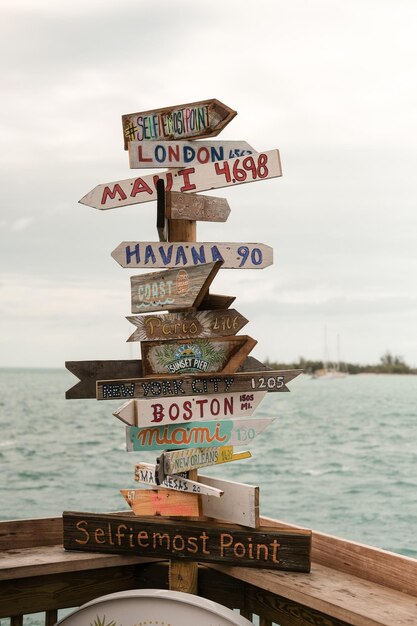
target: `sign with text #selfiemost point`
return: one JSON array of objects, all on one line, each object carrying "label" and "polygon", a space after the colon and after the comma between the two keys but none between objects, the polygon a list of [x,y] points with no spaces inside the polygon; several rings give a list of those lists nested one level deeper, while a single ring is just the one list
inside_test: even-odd
[{"label": "sign with text #selfiemost point", "polygon": [[250,442],[268,426],[273,422],[275,418],[267,418],[265,419],[245,419],[214,421],[206,421],[203,426],[198,422],[189,422],[183,425],[152,426],[140,428],[133,426],[126,426],[126,437],[127,451],[163,450],[167,448],[172,449],[219,446],[231,445],[235,446],[246,445]]},{"label": "sign with text #selfiemost point", "polygon": [[182,167],[190,165],[205,164],[209,162],[221,161],[228,159],[247,156],[257,152],[246,141],[169,141],[145,140],[143,141],[130,141],[128,146],[129,154],[129,165],[131,169],[153,168],[166,167],[164,168]]},{"label": "sign with text #selfiemost point", "polygon": [[96,396],[97,400],[108,400],[120,398],[136,398],[176,396],[193,396],[199,394],[213,394],[233,392],[250,392],[260,390],[271,392],[288,392],[289,390],[286,384],[301,374],[303,370],[273,370],[250,372],[238,372],[230,375],[214,374],[203,374],[199,376],[183,376],[179,377],[171,376],[152,378],[136,378],[121,380],[107,380],[97,381]]},{"label": "sign with text #selfiemost point", "polygon": [[235,452],[233,446],[222,446],[220,447],[198,448],[190,448],[171,451],[165,451],[157,458],[163,467],[164,473],[168,475],[173,475],[205,467],[251,458],[251,451]]},{"label": "sign with text #selfiemost point", "polygon": [[281,176],[282,173],[278,149],[259,153],[250,156],[168,171],[153,175],[122,180],[98,185],[84,196],[79,202],[93,208],[104,210],[152,201],[157,199],[157,180],[163,180],[165,184],[165,191],[188,192],[197,192],[264,180]]},{"label": "sign with text #selfiemost point", "polygon": [[218,336],[234,336],[248,323],[247,319],[234,309],[212,311],[201,311],[152,315],[126,316],[127,320],[137,327],[127,340],[128,342],[196,338],[202,338]]},{"label": "sign with text #selfiemost point", "polygon": [[166,140],[209,137],[218,135],[221,131],[233,118],[238,113],[215,98],[196,102],[123,115],[122,120],[125,150],[130,141],[159,140]]},{"label": "sign with text #selfiemost point", "polygon": [[185,340],[174,340],[143,342],[141,346],[142,358],[142,368],[144,376],[152,376],[158,374],[181,374],[215,372],[220,372],[224,374],[235,373],[258,342],[249,336],[239,335],[230,337],[196,338]]},{"label": "sign with text #selfiemost point", "polygon": [[112,252],[111,256],[122,268],[161,268],[190,267],[217,261],[223,261],[222,269],[263,269],[273,264],[273,249],[265,244],[240,242],[232,243],[199,242],[195,243],[185,242],[139,242],[132,241],[120,243]]},{"label": "sign with text #selfiemost point", "polygon": [[131,297],[132,313],[177,309],[188,309],[197,308],[202,301],[221,265],[221,261],[183,269],[166,270],[162,272],[145,274],[131,277]]},{"label": "sign with text #selfiemost point", "polygon": [[250,417],[268,392],[261,391],[247,393],[235,393],[219,394],[211,396],[192,396],[172,398],[162,398],[155,402],[151,399],[129,400],[116,410],[113,415],[128,425],[143,426],[154,424],[159,425],[192,421],[200,421],[223,419],[229,419],[239,417]]},{"label": "sign with text #selfiemost point", "polygon": [[171,191],[165,193],[165,201],[164,214],[166,218],[174,219],[198,221],[221,222],[227,221],[231,210],[226,199],[217,197],[194,194],[189,194]]}]

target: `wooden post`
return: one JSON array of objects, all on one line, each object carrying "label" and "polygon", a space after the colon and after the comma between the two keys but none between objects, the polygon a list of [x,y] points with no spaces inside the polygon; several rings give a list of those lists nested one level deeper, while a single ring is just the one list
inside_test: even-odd
[{"label": "wooden post", "polygon": [[[188,593],[197,594],[198,590],[198,564],[195,562],[186,562],[179,560],[171,559],[169,563],[169,589]],[[166,219],[167,223],[167,236],[169,242],[195,242],[197,237],[196,226],[196,221],[190,220],[186,220]],[[161,203],[165,204],[166,199],[165,194],[164,184],[158,181],[158,201],[161,196]],[[191,470],[189,473],[189,478],[194,481],[198,480],[198,470]]]}]

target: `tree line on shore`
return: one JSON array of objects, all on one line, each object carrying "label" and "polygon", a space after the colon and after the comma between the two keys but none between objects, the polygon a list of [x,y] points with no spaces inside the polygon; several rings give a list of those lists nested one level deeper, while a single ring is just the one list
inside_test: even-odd
[{"label": "tree line on shore", "polygon": [[350,374],[372,373],[385,374],[417,374],[417,368],[413,368],[408,365],[401,356],[393,355],[388,351],[381,356],[379,363],[375,364],[363,365],[345,362],[332,363],[328,363],[318,360],[311,360],[301,357],[296,361],[289,363],[284,363],[267,360],[265,364],[274,369],[303,369],[305,373],[312,374],[319,370],[336,370]]}]

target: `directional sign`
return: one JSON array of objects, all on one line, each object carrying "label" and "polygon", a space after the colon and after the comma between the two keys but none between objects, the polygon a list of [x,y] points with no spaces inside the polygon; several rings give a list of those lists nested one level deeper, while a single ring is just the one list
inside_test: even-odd
[{"label": "directional sign", "polygon": [[174,396],[193,396],[199,394],[213,394],[233,392],[251,392],[259,390],[265,390],[269,392],[285,392],[289,391],[286,385],[304,371],[298,368],[292,370],[273,370],[250,372],[238,372],[230,375],[214,374],[203,374],[197,377],[196,376],[137,378],[98,381],[96,394],[97,400],[107,400],[121,398],[147,398]]},{"label": "directional sign", "polygon": [[266,390],[248,393],[237,393],[219,394],[211,396],[189,396],[184,399],[180,397],[174,399],[168,398],[162,398],[156,401],[150,399],[128,400],[112,414],[128,425],[138,426],[171,424],[192,421],[199,421],[236,418],[237,417],[250,417],[266,395]]},{"label": "directional sign", "polygon": [[197,517],[201,515],[201,503],[198,494],[186,493],[165,489],[158,490],[152,489],[148,490],[136,489],[122,489],[120,492],[136,515],[147,516],[159,515],[157,516]]},{"label": "directional sign", "polygon": [[189,194],[172,191],[165,194],[165,214],[167,218],[174,219],[198,221],[221,222],[227,221],[230,213],[230,208],[227,200],[223,198],[193,194]]},{"label": "directional sign", "polygon": [[153,315],[127,316],[127,319],[137,328],[129,338],[127,342],[194,338],[199,337],[203,338],[217,336],[233,336],[238,332],[248,323],[247,319],[234,309],[212,311],[201,311],[178,313],[171,312],[166,314]]},{"label": "directional sign", "polygon": [[196,192],[253,182],[281,176],[282,173],[278,149],[256,154],[250,156],[172,170],[153,175],[122,180],[98,185],[84,196],[79,202],[91,207],[104,210],[135,204],[143,203],[158,199],[156,186],[159,179],[163,180],[165,184],[165,191],[190,192]]},{"label": "directional sign", "polygon": [[222,243],[208,242],[191,243],[187,242],[144,242],[126,241],[121,243],[112,251],[111,255],[118,264],[125,268],[167,268],[196,266],[217,261],[223,261],[222,269],[262,269],[271,265],[273,261],[273,249],[265,244],[240,242],[234,243],[226,242]]},{"label": "directional sign", "polygon": [[172,449],[204,447],[231,445],[247,445],[268,426],[273,422],[275,418],[265,419],[247,419],[212,421],[206,421],[203,426],[198,422],[189,422],[183,425],[176,425],[154,426],[140,428],[133,426],[126,426],[127,451],[162,450],[167,448]]},{"label": "directional sign", "polygon": [[257,152],[246,141],[154,141],[145,140],[143,141],[130,141],[128,146],[129,154],[129,164],[131,169],[168,167],[169,168],[200,164],[247,156]]},{"label": "directional sign", "polygon": [[184,472],[205,467],[251,458],[251,451],[246,451],[235,453],[233,446],[225,446],[221,447],[199,448],[177,450],[168,452],[162,452],[164,469],[166,474],[173,475]]},{"label": "directional sign", "polygon": [[144,463],[140,463],[135,466],[134,479],[138,482],[154,486],[165,487],[165,488],[186,493],[196,493],[200,495],[204,494],[210,496],[218,497],[222,496],[224,492],[222,490],[215,487],[206,486],[202,483],[179,476],[173,476],[167,475],[162,483],[159,486],[156,481],[156,468],[154,464]]},{"label": "directional sign", "polygon": [[233,303],[236,299],[236,296],[230,296],[210,293],[206,293],[206,294],[198,307],[199,310],[215,310],[228,309]]},{"label": "directional sign", "polygon": [[155,374],[182,374],[211,372],[234,373],[240,366],[258,342],[249,336],[239,335],[229,337],[197,338],[182,340],[150,341],[141,343],[143,375],[148,376]]},{"label": "directional sign", "polygon": [[177,309],[188,309],[197,308],[203,299],[209,288],[211,283],[221,266],[221,261],[218,261],[184,269],[166,270],[162,272],[146,274],[131,277],[131,295],[132,313]]},{"label": "directional sign", "polygon": [[190,138],[201,138],[215,136],[230,122],[237,113],[233,110],[216,99],[208,100],[150,110],[142,112],[122,115],[122,120],[125,149],[127,149],[129,141],[185,139]]},{"label": "directional sign", "polygon": [[[306,572],[310,572],[312,532],[307,530],[285,530],[262,526],[257,529],[248,529],[238,525],[206,521],[201,522],[191,521],[167,520],[160,517],[143,519],[131,515],[128,519],[126,514],[97,514],[85,512],[63,512],[63,545],[66,550],[109,553],[119,553],[150,558],[185,559],[201,562],[214,562],[237,566]],[[210,623],[220,623],[216,616]],[[169,615],[166,622],[173,623]],[[185,623],[175,620],[176,624]]]}]

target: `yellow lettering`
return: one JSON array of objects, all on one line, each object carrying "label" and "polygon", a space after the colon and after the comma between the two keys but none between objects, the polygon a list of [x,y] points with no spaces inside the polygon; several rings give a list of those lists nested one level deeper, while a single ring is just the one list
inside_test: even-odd
[{"label": "yellow lettering", "polygon": [[86,539],[84,541],[80,539],[75,539],[75,542],[79,544],[84,545],[88,543],[90,539],[90,535],[88,531],[84,528],[81,527],[81,525],[87,525],[87,521],[83,520],[82,520],[76,523],[76,529],[82,532],[86,535]]}]

